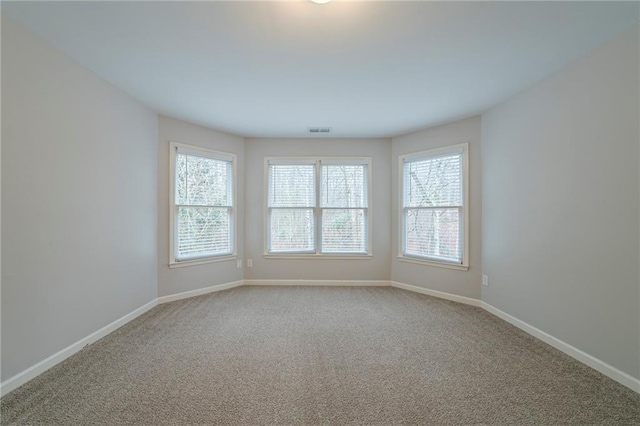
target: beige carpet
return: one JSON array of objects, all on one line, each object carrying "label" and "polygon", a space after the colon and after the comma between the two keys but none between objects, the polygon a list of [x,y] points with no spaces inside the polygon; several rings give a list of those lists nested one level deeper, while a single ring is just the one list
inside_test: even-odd
[{"label": "beige carpet", "polygon": [[389,425],[394,424],[467,425],[471,424],[534,425],[640,425],[640,396],[480,309],[391,288],[325,287],[243,287],[171,303],[154,309],[1,399],[2,424],[84,425],[281,424]]}]

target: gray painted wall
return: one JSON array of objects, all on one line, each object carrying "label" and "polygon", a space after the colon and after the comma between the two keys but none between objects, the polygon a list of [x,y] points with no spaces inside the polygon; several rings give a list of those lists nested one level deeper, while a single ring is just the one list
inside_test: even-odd
[{"label": "gray painted wall", "polygon": [[244,252],[244,141],[242,137],[227,134],[171,118],[160,116],[158,135],[158,229],[158,290],[159,296],[169,295],[235,281],[243,279],[243,270],[237,268],[235,260],[169,269],[169,188],[170,184],[169,165],[169,142],[171,141],[236,154],[237,158],[237,237],[236,241],[239,260]]},{"label": "gray painted wall", "polygon": [[[297,279],[320,280],[390,280],[390,225],[391,169],[389,160],[391,145],[389,139],[247,139],[245,144],[246,154],[246,219],[245,257],[253,259],[253,267],[245,269],[245,279]],[[372,244],[373,258],[364,260],[329,260],[323,259],[301,260],[267,259],[263,258],[264,225],[264,158],[278,156],[323,157],[359,156],[372,158],[372,205],[370,211],[373,221]]]},{"label": "gray painted wall", "polygon": [[2,380],[7,379],[156,298],[157,294],[156,216],[157,208],[157,118],[155,114],[17,24],[2,18],[2,262]]},{"label": "gray painted wall", "polygon": [[[478,299],[480,299],[481,274],[482,203],[481,140],[481,122],[479,116],[398,137],[392,139],[392,186],[394,195],[391,200],[392,210],[392,245],[391,250],[392,280],[421,287]],[[462,271],[404,262],[398,260],[399,248],[399,196],[398,157],[405,154],[458,144],[469,142],[469,164],[470,234],[469,238],[470,250],[469,271]]]},{"label": "gray painted wall", "polygon": [[638,258],[639,254],[638,67],[638,30],[636,26],[572,64],[567,68],[483,115],[482,141],[484,210],[483,249],[483,269],[489,276],[489,286],[481,292],[484,301],[570,344],[635,377],[640,377],[639,344],[640,331]]},{"label": "gray painted wall", "polygon": [[[476,117],[391,139],[246,139],[173,119],[156,115],[21,27],[3,18],[2,23],[2,228],[2,379],[3,381],[157,297],[243,279],[263,279],[392,280],[475,298],[480,296],[481,257],[491,286],[482,289],[482,300],[634,376],[640,378],[640,222],[638,30],[629,31],[565,69],[482,116],[482,147],[480,118]],[[264,160],[265,156],[369,156],[373,158],[373,258],[368,260],[264,260],[263,256]],[[398,262],[397,159],[399,155],[463,142],[470,142],[471,258],[468,272]],[[254,268],[237,269],[235,261],[168,269],[169,140],[234,153],[238,156],[238,259],[253,258]],[[480,150],[485,164],[481,173]]]}]

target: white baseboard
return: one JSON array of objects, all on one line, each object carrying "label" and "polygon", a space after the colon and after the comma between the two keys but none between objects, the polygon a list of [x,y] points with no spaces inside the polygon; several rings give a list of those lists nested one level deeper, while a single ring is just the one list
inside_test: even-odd
[{"label": "white baseboard", "polygon": [[243,285],[244,281],[240,280],[238,281],[221,284],[199,289],[160,297],[157,300],[158,304],[162,304],[178,300],[189,298],[223,290],[234,288]]},{"label": "white baseboard", "polygon": [[93,343],[156,306],[156,305],[246,285],[267,286],[389,286],[469,305],[480,307],[583,363],[635,391],[640,393],[640,380],[629,375],[578,349],[480,300],[403,283],[392,281],[339,280],[241,280],[161,297],[154,300],[113,322],[18,374],[0,383],[0,397],[8,393],[41,374],[47,370],[78,352],[87,345]]},{"label": "white baseboard", "polygon": [[452,301],[469,305],[479,307],[481,306],[481,300],[467,297],[421,287],[403,283],[399,282],[391,281],[390,284],[393,288],[394,287],[439,298]]},{"label": "white baseboard", "polygon": [[0,383],[0,397],[5,395],[36,377],[61,362],[78,352],[86,346],[93,343],[153,308],[157,305],[157,299],[154,300],[142,306],[85,337],[12,377]]},{"label": "white baseboard", "polygon": [[500,310],[485,302],[482,302],[482,308],[544,342],[616,381],[640,394],[640,380],[626,373],[621,371],[593,356],[588,354],[557,338],[531,325]]},{"label": "white baseboard", "polygon": [[389,281],[361,280],[285,280],[270,279],[266,280],[244,280],[244,285],[265,286],[389,286]]}]

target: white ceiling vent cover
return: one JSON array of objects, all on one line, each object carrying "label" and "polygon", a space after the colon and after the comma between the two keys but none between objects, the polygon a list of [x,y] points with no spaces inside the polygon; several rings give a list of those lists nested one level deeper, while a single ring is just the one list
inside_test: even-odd
[{"label": "white ceiling vent cover", "polygon": [[322,133],[324,134],[329,133],[333,130],[332,129],[331,127],[309,127],[308,130],[309,133],[316,134]]}]

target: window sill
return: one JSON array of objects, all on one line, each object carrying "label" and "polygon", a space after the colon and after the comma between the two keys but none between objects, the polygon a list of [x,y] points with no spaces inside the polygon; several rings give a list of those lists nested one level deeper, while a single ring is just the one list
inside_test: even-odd
[{"label": "window sill", "polygon": [[174,269],[172,268],[177,268],[213,263],[224,262],[238,259],[236,253],[234,255],[228,255],[216,257],[190,260],[171,263],[169,264],[169,268]]},{"label": "window sill", "polygon": [[464,271],[468,271],[469,267],[468,265],[461,265],[443,262],[441,262],[424,259],[415,258],[399,255],[398,258],[399,261],[404,262],[443,268]]},{"label": "window sill", "polygon": [[338,255],[334,254],[265,254],[262,256],[266,259],[299,259],[308,260],[312,259],[317,260],[368,260],[372,259],[373,255],[371,254]]}]

